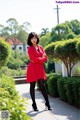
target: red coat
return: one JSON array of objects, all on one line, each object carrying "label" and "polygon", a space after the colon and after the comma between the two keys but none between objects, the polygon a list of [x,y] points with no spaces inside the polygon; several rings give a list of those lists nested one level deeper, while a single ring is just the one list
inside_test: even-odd
[{"label": "red coat", "polygon": [[[39,51],[38,52],[34,46],[30,46],[28,49],[28,53],[30,60],[29,64],[28,65],[26,77],[27,77],[26,82],[30,82],[28,83],[36,81],[42,78],[42,79],[46,80],[46,74],[44,68],[44,62],[48,61],[47,60],[47,56],[42,46],[38,45],[38,47]],[[44,55],[46,56],[42,57],[44,53]]]}]

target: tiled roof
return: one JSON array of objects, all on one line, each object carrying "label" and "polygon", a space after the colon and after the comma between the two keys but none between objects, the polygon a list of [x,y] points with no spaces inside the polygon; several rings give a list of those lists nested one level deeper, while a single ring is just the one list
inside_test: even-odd
[{"label": "tiled roof", "polygon": [[23,45],[23,42],[22,42],[17,39],[15,40],[9,39],[8,42],[11,46],[12,45],[17,44],[15,45],[19,44],[17,45]]},{"label": "tiled roof", "polygon": [[[19,41],[21,40],[15,39],[17,40],[13,39],[15,40],[9,39],[5,42],[7,42],[11,45],[17,44],[15,45],[19,44],[17,45],[23,45],[23,42]],[[0,37],[1,38],[4,40],[7,38],[4,37]]]}]

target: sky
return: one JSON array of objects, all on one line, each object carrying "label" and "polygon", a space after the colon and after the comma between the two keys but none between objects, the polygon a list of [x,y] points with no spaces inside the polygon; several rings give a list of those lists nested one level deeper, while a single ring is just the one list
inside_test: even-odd
[{"label": "sky", "polygon": [[60,9],[59,10],[59,23],[65,23],[63,22],[68,21],[76,19],[80,21],[80,14],[79,16],[80,8],[80,0],[0,0],[0,24],[2,24],[6,26],[7,25],[6,22],[9,18],[14,18],[18,21],[19,25],[23,24],[25,22],[29,22],[31,25],[30,29],[29,27],[29,32],[32,32],[33,31],[37,33],[41,33],[41,29],[44,28],[49,28],[50,32],[51,30],[51,29],[57,25],[57,13],[56,9],[53,9],[58,5]]}]

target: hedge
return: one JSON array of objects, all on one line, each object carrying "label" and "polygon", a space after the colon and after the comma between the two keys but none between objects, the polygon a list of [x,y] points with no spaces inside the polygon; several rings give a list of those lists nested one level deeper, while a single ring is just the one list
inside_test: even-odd
[{"label": "hedge", "polygon": [[58,97],[60,95],[58,93],[57,82],[60,76],[61,75],[53,74],[55,73],[51,73],[47,75],[47,81],[48,91],[50,95],[54,97]]},{"label": "hedge", "polygon": [[62,99],[63,100],[69,103],[70,104],[74,105],[80,108],[80,78],[78,77],[79,78],[73,77],[68,78],[70,77],[63,77],[65,78],[60,78],[58,81],[58,90],[59,94]]},{"label": "hedge", "polygon": [[50,96],[57,97],[61,98],[62,100],[78,108],[80,108],[80,77],[63,77],[60,75],[55,74],[53,73],[49,73],[51,74],[47,74],[47,81],[45,82],[46,84],[47,92],[48,92]]}]

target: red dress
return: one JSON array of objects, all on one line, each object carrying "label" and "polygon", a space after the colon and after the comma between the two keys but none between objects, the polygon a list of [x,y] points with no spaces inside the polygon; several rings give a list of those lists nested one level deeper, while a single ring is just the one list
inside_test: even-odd
[{"label": "red dress", "polygon": [[[36,80],[42,79],[46,80],[46,74],[44,68],[44,62],[48,61],[47,60],[47,56],[42,46],[38,45],[38,50],[39,50],[38,52],[34,46],[30,46],[28,49],[28,53],[30,60],[29,64],[28,65],[26,77],[26,82],[30,83],[31,82],[38,81]],[[46,56],[42,57],[44,53],[44,55]]]}]

